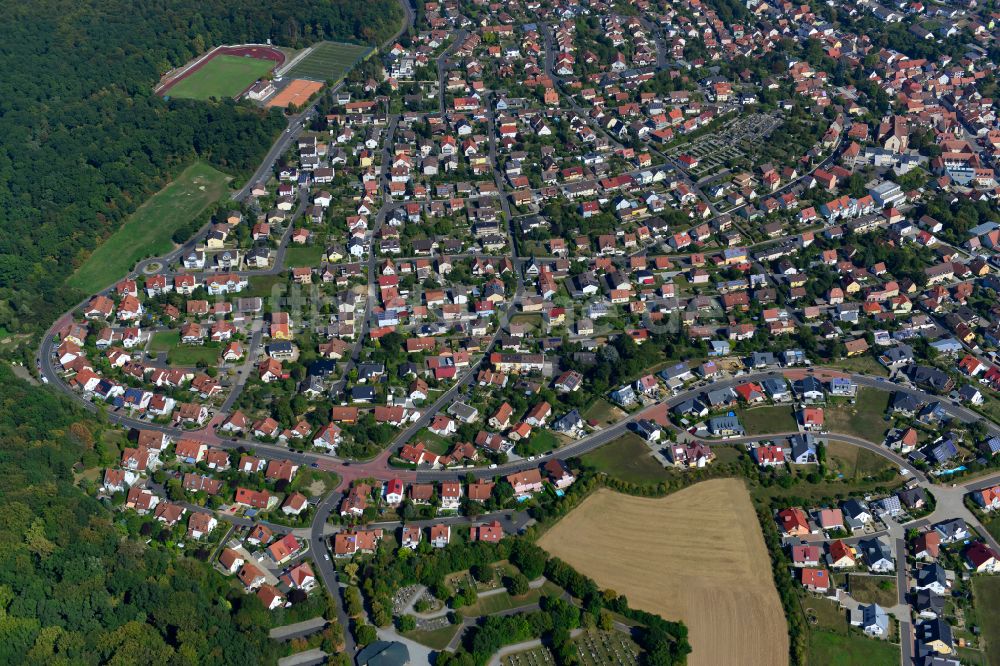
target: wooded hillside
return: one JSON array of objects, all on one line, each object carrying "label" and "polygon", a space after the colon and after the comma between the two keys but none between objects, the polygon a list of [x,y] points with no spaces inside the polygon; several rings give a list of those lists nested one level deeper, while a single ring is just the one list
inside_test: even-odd
[{"label": "wooded hillside", "polygon": [[0,327],[13,331],[36,331],[85,295],[64,288],[63,281],[88,251],[120,225],[127,215],[197,156],[236,176],[248,174],[285,123],[280,117],[231,103],[211,104],[160,100],[151,91],[163,73],[218,44],[273,41],[279,45],[300,46],[325,38],[370,43],[391,35],[399,26],[403,13],[396,0],[333,2],[329,0],[278,0],[262,3],[251,0],[156,0],[140,3],[123,0],[40,0],[29,3],[5,3],[0,9],[0,22],[4,27],[4,48],[0,50],[0,211]]},{"label": "wooded hillside", "polygon": [[99,422],[47,388],[33,388],[14,376],[6,365],[0,365],[0,503],[5,508],[0,514],[0,664],[31,663],[118,664],[213,663],[253,664],[275,661],[278,645],[267,638],[270,616],[254,595],[244,595],[211,569],[207,563],[177,555],[143,532],[139,518],[133,514],[117,515],[74,485],[74,464],[94,465],[100,456],[102,426]]}]

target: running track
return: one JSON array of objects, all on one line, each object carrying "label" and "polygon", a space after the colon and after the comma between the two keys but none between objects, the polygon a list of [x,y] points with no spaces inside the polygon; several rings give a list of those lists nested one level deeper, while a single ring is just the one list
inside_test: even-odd
[{"label": "running track", "polygon": [[285,55],[277,49],[265,46],[246,45],[248,46],[224,46],[214,49],[190,66],[180,74],[164,83],[156,92],[161,96],[165,95],[170,89],[202,68],[210,61],[221,55],[242,56],[274,61],[273,69],[281,66],[285,60]]}]

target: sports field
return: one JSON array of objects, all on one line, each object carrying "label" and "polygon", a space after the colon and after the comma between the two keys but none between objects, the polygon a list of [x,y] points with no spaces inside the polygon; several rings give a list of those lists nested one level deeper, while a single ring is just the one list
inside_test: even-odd
[{"label": "sports field", "polygon": [[141,258],[165,254],[173,248],[172,236],[175,231],[195,218],[225,193],[230,177],[204,163],[196,162],[142,205],[128,218],[123,226],[95,249],[91,256],[67,279],[67,284],[88,293],[97,292],[125,276]]},{"label": "sports field", "polygon": [[783,610],[771,576],[769,558],[750,498],[743,482],[734,478],[706,481],[661,499],[632,497],[603,489],[594,493],[544,535],[539,544],[601,585],[626,596],[632,606],[672,619],[680,619],[687,625],[692,651],[687,662],[693,666],[728,664],[767,666],[788,662],[788,639]]},{"label": "sports field", "polygon": [[302,79],[296,79],[291,81],[266,103],[266,107],[272,107],[285,108],[291,105],[302,106],[307,102],[310,97],[321,89],[324,83]]},{"label": "sports field", "polygon": [[294,65],[285,75],[292,78],[307,79],[324,82],[339,81],[354,65],[371,51],[371,47],[351,44],[324,41],[316,44],[309,53]]},{"label": "sports field", "polygon": [[224,99],[238,96],[256,81],[269,73],[276,63],[271,60],[222,54],[212,58],[169,88],[168,95],[172,97],[205,100],[213,98]]}]

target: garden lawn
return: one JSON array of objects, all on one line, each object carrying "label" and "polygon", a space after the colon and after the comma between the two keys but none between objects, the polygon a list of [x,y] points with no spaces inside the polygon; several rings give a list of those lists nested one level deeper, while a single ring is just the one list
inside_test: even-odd
[{"label": "garden lawn", "polygon": [[230,177],[202,162],[196,162],[183,171],[178,177],[144,203],[128,218],[122,227],[98,246],[90,256],[67,280],[68,285],[87,293],[96,293],[123,277],[143,258],[164,255],[174,248],[172,237],[175,231],[195,219],[224,194]]},{"label": "garden lawn", "polygon": [[171,87],[165,94],[170,97],[203,100],[214,98],[221,99],[233,98],[239,95],[258,80],[268,74],[275,65],[274,61],[256,58],[223,54],[214,57],[194,72]]},{"label": "garden lawn", "polygon": [[621,437],[583,456],[582,461],[615,478],[628,483],[637,484],[657,484],[669,478],[671,474],[652,454],[649,448],[642,439],[633,433],[629,432]]}]

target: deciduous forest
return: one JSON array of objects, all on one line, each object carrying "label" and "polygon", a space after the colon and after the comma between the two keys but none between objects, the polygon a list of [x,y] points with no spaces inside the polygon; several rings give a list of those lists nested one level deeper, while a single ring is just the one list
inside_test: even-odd
[{"label": "deciduous forest", "polygon": [[403,13],[396,0],[333,2],[329,0],[276,0],[265,4],[248,0],[166,0],[138,3],[121,0],[43,0],[27,3],[5,3],[0,12],[5,44],[0,51],[0,170],[0,326],[11,331],[35,332],[85,295],[63,287],[66,276],[137,207],[192,159],[201,158],[236,176],[247,175],[284,124],[282,118],[232,103],[210,104],[161,100],[151,92],[162,74],[217,44],[272,41],[276,44],[299,47],[323,38],[370,43],[389,37],[398,27]]},{"label": "deciduous forest", "polygon": [[34,389],[13,375],[5,364],[0,367],[0,501],[4,508],[0,515],[0,663],[112,663],[125,664],[204,663],[259,663],[276,659],[277,644],[267,638],[270,616],[254,595],[243,595],[202,561],[172,555],[168,549],[146,546],[137,521],[119,517],[74,485],[74,474],[78,463],[93,464],[103,425],[49,389]]}]

